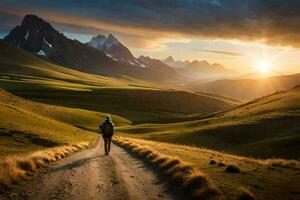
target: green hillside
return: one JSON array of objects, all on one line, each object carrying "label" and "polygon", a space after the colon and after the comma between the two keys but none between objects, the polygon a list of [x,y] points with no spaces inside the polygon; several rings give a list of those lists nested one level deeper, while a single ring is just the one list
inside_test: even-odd
[{"label": "green hillside", "polygon": [[53,64],[45,60],[41,59],[30,53],[13,46],[0,41],[0,87],[16,95],[36,101],[74,108],[80,108],[100,112],[108,112],[126,118],[134,123],[151,122],[168,122],[181,121],[193,114],[204,114],[230,107],[237,104],[236,102],[228,99],[224,99],[207,94],[199,94],[169,89],[170,87],[131,78],[127,77],[120,79],[98,76],[81,72]]},{"label": "green hillside", "polygon": [[230,109],[205,116],[201,116],[196,120],[187,122],[167,124],[146,124],[135,126],[125,126],[117,130],[127,136],[155,140],[206,147],[212,149],[220,150],[236,154],[257,157],[278,157],[299,159],[300,151],[299,147],[300,137],[300,87],[295,88],[284,92],[277,93]]},{"label": "green hillside", "polygon": [[[15,96],[0,89],[0,114],[1,118],[0,123],[0,156],[13,154],[26,153],[47,147],[58,146],[68,143],[74,143],[82,141],[94,141],[96,134],[75,127],[75,125],[80,125],[89,127],[91,126],[95,126],[95,123],[100,121],[102,116],[98,113],[76,109],[72,109],[35,103]],[[117,118],[119,123],[127,123],[119,118]]]}]

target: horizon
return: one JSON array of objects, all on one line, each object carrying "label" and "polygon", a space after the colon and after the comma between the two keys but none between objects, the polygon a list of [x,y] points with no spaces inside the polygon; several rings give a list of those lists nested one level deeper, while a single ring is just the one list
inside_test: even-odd
[{"label": "horizon", "polygon": [[[269,38],[261,38],[261,36],[248,36],[246,32],[239,36],[235,35],[230,37],[221,31],[219,36],[209,36],[209,33],[201,33],[194,34],[182,33],[178,30],[172,30],[172,33],[168,33],[163,25],[149,30],[152,24],[149,21],[149,17],[144,16],[145,25],[142,28],[140,23],[134,21],[134,16],[143,16],[143,13],[134,13],[133,16],[128,16],[127,22],[112,15],[119,9],[123,10],[125,8],[111,8],[117,4],[106,2],[104,7],[108,9],[113,9],[113,13],[101,13],[98,15],[92,7],[92,3],[88,4],[84,4],[85,10],[79,13],[74,11],[80,10],[81,3],[74,3],[73,10],[62,11],[64,3],[60,5],[54,3],[36,2],[32,0],[36,3],[34,7],[29,7],[23,3],[19,3],[16,7],[12,1],[3,1],[0,5],[1,28],[0,33],[1,38],[8,34],[10,30],[20,23],[25,14],[34,14],[51,23],[54,28],[63,33],[69,38],[78,40],[83,43],[87,42],[94,36],[100,34],[107,35],[111,33],[117,37],[126,47],[128,47],[135,57],[142,55],[158,59],[164,59],[169,56],[181,61],[206,60],[211,64],[218,63],[224,66],[225,68],[239,72],[243,74],[255,73],[261,62],[269,62],[272,68],[272,75],[294,74],[299,72],[300,52],[296,42],[292,44],[293,39],[279,41],[279,38],[275,38],[273,43]],[[213,5],[206,0],[205,3],[194,5],[200,8],[207,6],[208,9],[219,9],[230,5],[223,5],[218,1],[214,1]],[[147,4],[144,9],[158,13],[165,14],[165,10]],[[182,9],[189,9],[194,12],[188,5],[177,5],[161,5],[172,10],[181,6]],[[269,26],[261,27],[257,32],[267,32],[273,30]],[[223,11],[224,20],[231,19],[230,13]],[[211,13],[208,16],[207,21],[211,21],[216,16]],[[275,2],[264,6],[272,6],[278,8],[278,4]],[[285,7],[285,11],[293,5],[284,2]],[[128,1],[124,6],[130,8],[132,2]],[[281,36],[286,39],[291,34],[281,31],[288,36]],[[95,1],[96,10],[101,9]],[[239,23],[233,20],[232,22],[238,27]],[[99,20],[100,15],[106,20]],[[253,18],[259,24],[254,14]],[[195,29],[195,32],[200,31],[196,28],[190,27]],[[141,6],[138,2],[135,6]],[[238,5],[232,5],[232,9]],[[173,20],[173,14],[169,21]],[[222,25],[215,24],[217,27]],[[250,7],[254,5],[246,5]],[[91,16],[88,12],[92,12]]]},{"label": "horizon", "polygon": [[226,199],[241,200],[270,199],[274,200],[291,199],[300,199],[300,150],[299,146],[300,138],[300,1],[290,0],[162,0],[95,0],[81,1],[61,0],[57,1],[37,0],[0,0],[0,124],[0,200],[19,199],[66,199],[133,200]]}]

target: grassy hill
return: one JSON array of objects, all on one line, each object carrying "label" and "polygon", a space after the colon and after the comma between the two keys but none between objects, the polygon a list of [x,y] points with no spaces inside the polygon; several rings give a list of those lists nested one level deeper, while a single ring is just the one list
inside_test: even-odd
[{"label": "grassy hill", "polygon": [[183,144],[191,145],[229,152],[235,154],[262,158],[273,157],[277,157],[299,159],[300,151],[299,147],[300,137],[300,86],[290,90],[276,93],[272,95],[220,112],[203,116],[199,116],[197,120],[189,121],[180,123],[164,124],[146,124],[134,126],[127,126],[119,128],[118,131],[129,137],[143,138],[148,139]]},{"label": "grassy hill", "polygon": [[206,94],[198,94],[182,91],[171,90],[170,87],[131,78],[119,79],[88,74],[53,64],[41,59],[30,53],[0,41],[0,87],[14,94],[34,100],[51,104],[75,108],[81,108],[99,112],[107,112],[127,118],[134,123],[149,122],[167,122],[182,121],[186,117],[192,114],[208,113],[230,107],[237,104],[235,101]]},{"label": "grassy hill", "polygon": [[195,82],[188,85],[188,88],[194,91],[199,91],[219,94],[236,99],[243,101],[247,101],[264,96],[271,94],[278,91],[289,89],[295,86],[300,84],[300,74],[291,75],[277,76],[268,78],[260,79],[249,79],[227,80],[219,80],[203,84]]},{"label": "grassy hill", "polygon": [[[1,118],[0,125],[0,156],[15,154],[26,153],[48,147],[57,146],[84,141],[93,141],[96,135],[97,134],[74,127],[78,125],[89,127],[94,126],[101,120],[102,116],[98,113],[76,109],[65,108],[32,102],[15,96],[0,89],[0,114]],[[126,121],[120,118],[116,118],[117,123],[126,123]]]}]

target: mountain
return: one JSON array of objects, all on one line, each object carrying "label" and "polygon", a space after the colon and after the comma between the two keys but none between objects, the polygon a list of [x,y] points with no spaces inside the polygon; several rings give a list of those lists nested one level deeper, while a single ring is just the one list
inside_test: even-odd
[{"label": "mountain", "polygon": [[[34,15],[26,15],[21,24],[14,28],[3,40],[18,47],[34,53],[60,65],[81,71],[89,73],[107,76],[122,77],[127,76],[135,78],[160,82],[174,81],[169,78],[176,78],[177,75],[175,71],[171,72],[169,69],[166,73],[160,69],[159,73],[151,68],[143,67],[141,62],[140,66],[135,65],[140,61],[137,60],[134,64],[129,62],[123,62],[121,58],[134,59],[132,55],[128,49],[119,43],[117,39],[111,35],[107,38],[101,37],[101,36],[94,40],[94,41],[98,40],[97,45],[100,45],[99,41],[103,40],[103,51],[100,51],[88,45],[80,43],[79,41],[69,39],[54,29],[49,23]],[[114,52],[114,57],[109,55]]]},{"label": "mountain", "polygon": [[199,91],[219,94],[243,101],[247,101],[273,93],[279,91],[288,89],[300,84],[300,73],[292,75],[275,76],[269,78],[257,79],[247,79],[231,80],[227,79],[214,81],[207,83],[203,84],[197,81],[189,83],[186,87],[194,91]]},{"label": "mountain", "polygon": [[194,61],[188,64],[181,68],[177,68],[177,72],[178,71],[185,76],[188,77],[193,80],[198,80],[202,82],[204,81],[205,82],[223,78],[231,77],[235,75],[236,75],[236,73],[232,71],[227,69],[221,65],[216,63],[212,64],[208,63],[206,60],[198,61],[199,60],[194,60]]},{"label": "mountain", "polygon": [[176,69],[177,72],[183,76],[188,78],[190,80],[198,80],[202,82],[212,81],[217,79],[231,77],[236,76],[236,72],[227,69],[221,65],[217,63],[211,64],[209,63],[205,60],[200,60],[202,61],[195,60],[191,62],[187,60],[185,61],[176,60],[171,56],[170,56],[163,60],[162,61],[163,63]]},{"label": "mountain", "polygon": [[146,67],[146,66],[133,56],[129,49],[125,46],[115,37],[111,34],[107,37],[103,35],[100,34],[100,35],[93,37],[90,42],[86,44],[90,46],[104,52],[107,56],[117,61],[128,64],[140,67]]},{"label": "mountain", "polygon": [[141,55],[138,59],[138,60],[146,66],[154,70],[156,70],[160,72],[164,72],[166,71],[170,73],[171,74],[175,73],[179,78],[180,76],[175,70],[164,63],[160,60],[158,59],[149,58],[151,57]]},{"label": "mountain", "polygon": [[172,56],[171,56],[167,57],[167,58],[162,61],[167,64],[168,63],[174,62],[175,61]]},{"label": "mountain", "polygon": [[161,61],[156,59],[150,58],[151,57],[140,56],[139,58],[135,58],[127,47],[124,45],[116,38],[111,34],[107,37],[100,34],[100,35],[93,37],[90,42],[87,43],[88,45],[93,47],[103,52],[108,56],[117,61],[119,61],[125,64],[129,64],[135,66],[149,69],[154,70],[160,73],[165,73],[169,74],[169,78],[171,79],[175,79],[182,80],[182,78],[179,73],[178,73],[172,68]]},{"label": "mountain", "polygon": [[180,68],[184,67],[189,64],[191,63],[188,61],[183,61],[185,62],[181,61],[178,61],[180,60],[175,61],[172,56],[167,57],[166,59],[162,60],[164,63],[174,68]]},{"label": "mountain", "polygon": [[0,40],[0,87],[6,90],[13,91],[32,91],[37,90],[41,91],[60,90],[83,91],[88,91],[105,87],[115,88],[120,87],[124,88],[131,87],[135,87],[141,88],[144,86],[147,88],[153,87],[154,88],[159,88],[159,85],[150,83],[145,81],[139,81],[136,79],[131,80],[130,78],[125,79],[101,76],[85,73],[49,62],[41,57],[10,44]]}]

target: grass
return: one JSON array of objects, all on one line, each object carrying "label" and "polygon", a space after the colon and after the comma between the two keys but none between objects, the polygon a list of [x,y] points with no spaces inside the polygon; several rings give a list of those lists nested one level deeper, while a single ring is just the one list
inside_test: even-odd
[{"label": "grass", "polygon": [[[179,160],[185,167],[180,167],[188,170],[192,169],[207,175],[207,176],[211,182],[216,187],[227,197],[231,199],[237,199],[241,193],[240,188],[244,187],[250,190],[254,194],[257,199],[272,199],[276,200],[285,199],[295,199],[299,196],[298,189],[300,185],[297,175],[300,169],[300,162],[295,160],[273,159],[258,159],[234,155],[208,149],[168,143],[145,140],[128,138],[124,139],[129,147],[123,147],[130,151],[139,152],[146,160],[155,158],[159,155],[161,155],[160,159],[152,160],[155,166],[159,166],[164,170],[160,170],[169,176],[168,169],[166,172],[162,163],[169,163],[166,158],[172,158],[174,163],[170,163],[170,167]],[[230,173],[226,172],[226,166],[232,166],[239,169],[241,173]],[[183,180],[181,174],[174,176],[173,184],[181,184]],[[295,163],[292,168],[285,168],[283,163]],[[135,148],[130,147],[129,143],[139,146]],[[212,165],[209,164],[212,159],[217,163]],[[281,163],[280,166],[273,166],[272,163]],[[142,151],[142,149],[147,149],[150,151]],[[275,192],[277,196],[273,196]],[[293,184],[288,183],[293,182]]]},{"label": "grass", "polygon": [[[33,173],[39,168],[46,165],[47,163],[62,159],[71,153],[78,151],[94,144],[97,137],[96,133],[76,127],[81,126],[87,129],[95,127],[103,118],[105,114],[78,109],[67,108],[32,102],[13,95],[3,90],[0,90],[0,114],[1,118],[0,125],[0,189],[9,188],[12,184],[16,184],[25,177]],[[112,116],[115,120],[116,124],[128,123],[128,121],[118,117]]]},{"label": "grass", "polygon": [[207,113],[229,107],[236,104],[229,102],[220,100],[215,98],[183,91],[163,90],[139,89],[117,88],[104,88],[100,89],[95,89],[92,91],[63,91],[49,92],[11,91],[21,96],[32,100],[61,106],[85,109],[94,111],[111,113],[120,116],[129,120],[135,124],[153,122],[166,123],[180,121],[186,121],[189,116],[194,113]]},{"label": "grass", "polygon": [[0,190],[2,189],[9,188],[11,185],[16,184],[22,179],[36,171],[38,168],[43,167],[49,163],[62,159],[70,154],[78,151],[88,147],[90,143],[84,142],[72,145],[65,145],[44,150],[37,151],[33,153],[25,155],[19,156],[8,156],[1,158],[0,165]]},{"label": "grass", "polygon": [[224,199],[223,195],[217,187],[215,187],[206,174],[195,170],[190,166],[186,164],[179,159],[175,157],[166,156],[158,152],[152,150],[134,142],[132,142],[123,138],[115,138],[114,141],[116,144],[122,147],[147,161],[152,165],[159,171],[174,185],[181,189],[184,193],[186,195],[193,199]]},{"label": "grass", "polygon": [[[74,109],[48,105],[34,102],[22,99],[0,89],[0,114],[1,118],[0,125],[0,157],[8,155],[15,155],[34,152],[35,151],[51,147],[66,145],[85,141],[92,142],[96,140],[97,134],[81,128],[77,128],[76,126],[81,126],[87,129],[97,127],[100,122],[103,118],[105,114],[82,110],[80,109]],[[116,124],[128,123],[128,121],[121,118],[115,118]]]},{"label": "grass", "polygon": [[241,105],[211,114],[198,116],[198,119],[184,122],[163,124],[155,124],[151,123],[132,126],[124,126],[117,129],[117,132],[124,136],[129,137],[181,144],[185,144],[213,149],[230,153],[259,158],[271,158],[300,159],[300,154],[298,146],[300,139],[299,131],[300,129],[300,87],[295,88],[284,92],[281,92]]}]

